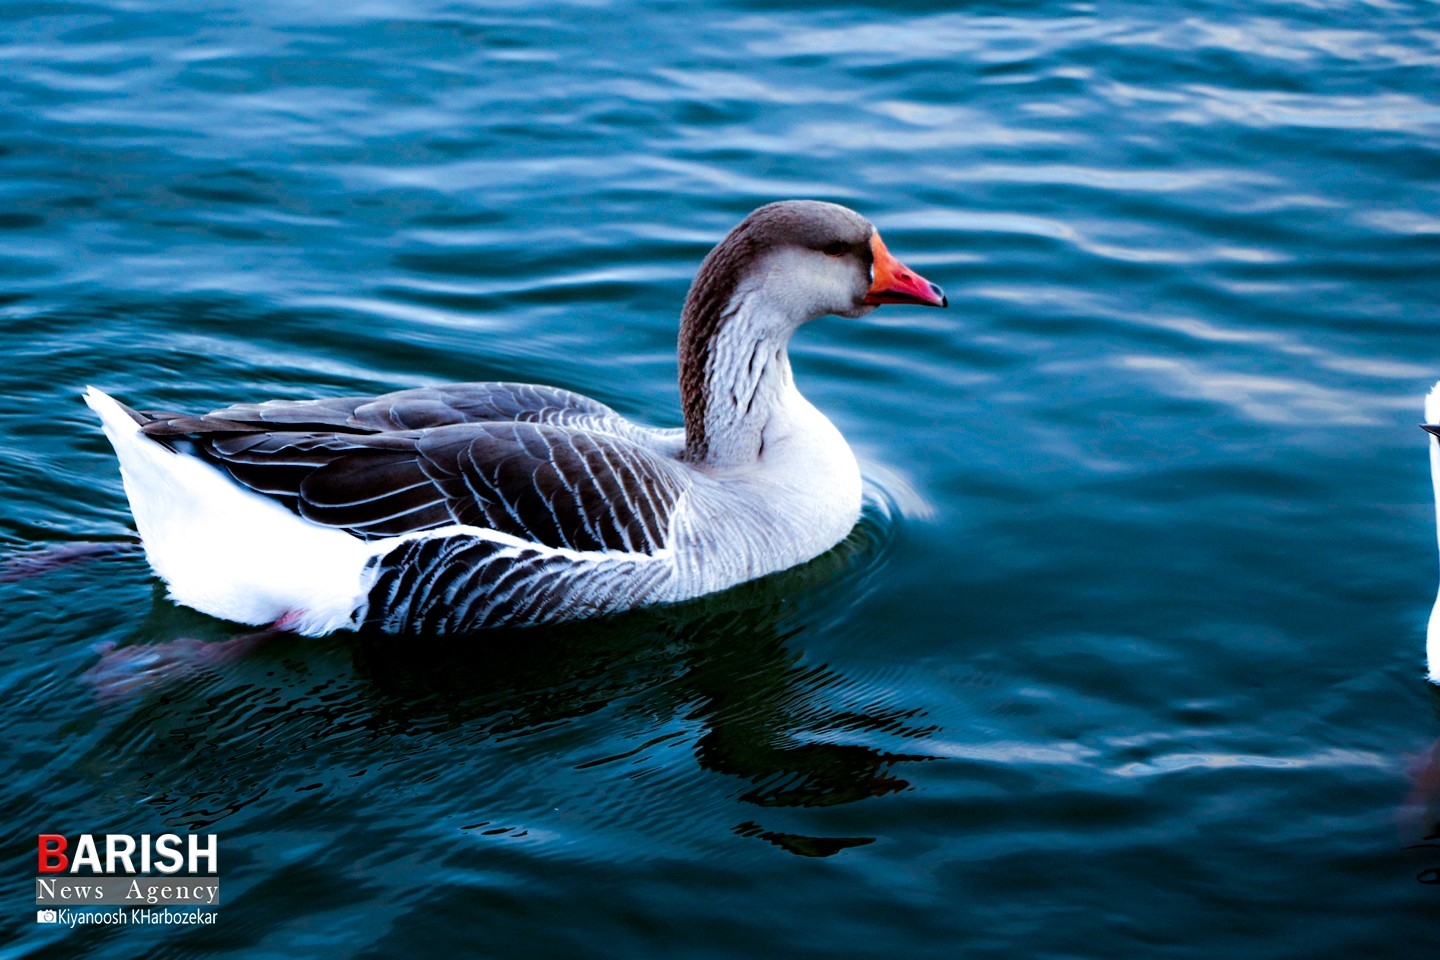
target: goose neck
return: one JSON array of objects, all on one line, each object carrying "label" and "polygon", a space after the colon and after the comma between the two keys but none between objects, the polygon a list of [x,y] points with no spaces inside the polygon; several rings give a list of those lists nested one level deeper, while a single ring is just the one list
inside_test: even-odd
[{"label": "goose neck", "polygon": [[[797,397],[788,354],[789,341],[799,323],[785,312],[775,298],[765,296],[762,288],[737,290],[708,330],[698,317],[682,325],[681,362],[681,388],[686,424],[686,459],[718,469],[751,465],[763,456],[766,431]],[[686,341],[684,334],[705,335],[703,342]]]}]

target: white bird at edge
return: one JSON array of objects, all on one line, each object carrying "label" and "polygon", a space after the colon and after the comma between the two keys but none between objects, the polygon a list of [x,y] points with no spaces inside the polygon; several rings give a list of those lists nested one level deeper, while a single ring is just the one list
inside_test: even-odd
[{"label": "white bird at edge", "polygon": [[[1433,435],[1428,442],[1430,463],[1437,518],[1437,540],[1440,540],[1440,383],[1436,383],[1425,399],[1425,422],[1421,427]],[[1427,659],[1428,675],[1431,682],[1440,684],[1440,592],[1437,592],[1437,598],[1428,622],[1427,633]]]},{"label": "white bird at edge", "polygon": [[597,401],[554,387],[505,383],[468,383],[361,397],[239,404],[198,416],[134,411],[91,386],[85,395],[117,453],[125,490],[149,562],[175,601],[222,619],[313,635],[368,626],[395,633],[448,633],[555,622],[693,598],[805,562],[833,547],[853,529],[861,508],[861,480],[855,457],[835,426],[796,390],[788,355],[790,337],[804,322],[830,314],[857,319],[884,303],[948,306],[942,290],[895,260],[869,221],[845,207],[816,201],[784,201],[756,209],[706,256],[685,300],[679,339],[679,373],[684,429],[658,429],[632,423]]}]

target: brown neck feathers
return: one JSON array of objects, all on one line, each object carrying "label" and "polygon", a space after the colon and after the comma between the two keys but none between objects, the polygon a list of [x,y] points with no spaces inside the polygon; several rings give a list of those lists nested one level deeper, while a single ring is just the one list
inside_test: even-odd
[{"label": "brown neck feathers", "polygon": [[679,339],[679,382],[686,437],[685,458],[693,462],[703,461],[707,456],[706,413],[710,395],[708,379],[712,351],[717,333],[727,318],[744,268],[754,257],[755,243],[747,220],[738,227],[705,258],[690,288],[683,311]]}]

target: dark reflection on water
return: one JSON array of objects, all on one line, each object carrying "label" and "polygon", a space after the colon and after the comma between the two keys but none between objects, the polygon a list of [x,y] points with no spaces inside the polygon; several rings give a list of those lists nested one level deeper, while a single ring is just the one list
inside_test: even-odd
[{"label": "dark reflection on water", "polygon": [[[930,756],[891,752],[846,740],[847,736],[877,731],[894,737],[923,738],[936,728],[923,724],[923,710],[866,701],[864,687],[823,665],[802,665],[806,613],[814,613],[817,596],[806,596],[799,611],[791,598],[806,591],[843,589],[855,580],[843,575],[865,559],[860,536],[813,564],[720,595],[657,612],[632,614],[601,625],[515,632],[483,637],[417,641],[398,646],[384,637],[359,646],[356,667],[375,699],[374,714],[397,730],[463,728],[465,741],[513,736],[582,716],[624,699],[627,711],[658,718],[681,715],[702,729],[694,750],[701,767],[750,782],[740,800],[762,806],[819,806],[847,803],[909,787],[892,768]],[[634,750],[583,762],[582,768],[625,762]]]}]

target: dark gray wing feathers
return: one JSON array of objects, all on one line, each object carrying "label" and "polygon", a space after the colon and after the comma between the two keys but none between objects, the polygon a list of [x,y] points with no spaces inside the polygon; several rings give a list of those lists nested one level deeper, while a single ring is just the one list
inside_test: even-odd
[{"label": "dark gray wing feathers", "polygon": [[378,397],[235,405],[202,417],[153,413],[144,431],[160,441],[185,439],[247,487],[275,498],[308,519],[370,539],[463,524],[496,530],[538,544],[584,551],[605,550],[652,554],[664,547],[671,512],[687,481],[676,463],[632,439],[635,430],[605,405],[556,388],[499,383],[460,385],[400,392]]}]

